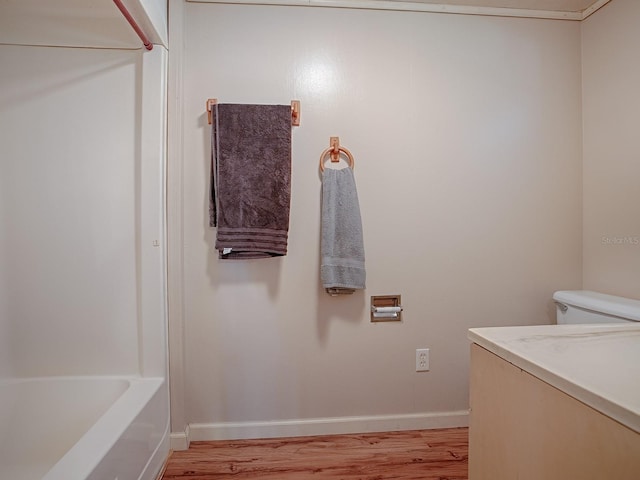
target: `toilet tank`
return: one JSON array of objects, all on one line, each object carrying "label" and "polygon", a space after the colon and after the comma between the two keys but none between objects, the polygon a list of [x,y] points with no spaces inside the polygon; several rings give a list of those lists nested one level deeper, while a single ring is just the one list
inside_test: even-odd
[{"label": "toilet tank", "polygon": [[629,323],[640,322],[640,300],[636,300],[599,293],[591,291],[583,290],[579,291],[558,291],[554,293],[553,298],[556,304],[557,324],[583,324],[606,323]]}]

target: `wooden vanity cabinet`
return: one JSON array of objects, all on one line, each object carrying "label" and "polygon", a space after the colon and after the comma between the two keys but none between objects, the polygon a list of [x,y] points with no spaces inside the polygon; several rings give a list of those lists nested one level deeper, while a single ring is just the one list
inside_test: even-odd
[{"label": "wooden vanity cabinet", "polygon": [[470,433],[469,480],[640,480],[640,434],[610,418],[476,344],[471,345],[470,397]]}]

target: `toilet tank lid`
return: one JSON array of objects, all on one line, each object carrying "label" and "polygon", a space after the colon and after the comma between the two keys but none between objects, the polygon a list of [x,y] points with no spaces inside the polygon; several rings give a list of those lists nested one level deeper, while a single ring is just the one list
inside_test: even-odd
[{"label": "toilet tank lid", "polygon": [[558,291],[554,293],[553,298],[557,302],[593,311],[615,316],[634,321],[640,321],[640,300],[637,300],[584,290],[578,291]]}]

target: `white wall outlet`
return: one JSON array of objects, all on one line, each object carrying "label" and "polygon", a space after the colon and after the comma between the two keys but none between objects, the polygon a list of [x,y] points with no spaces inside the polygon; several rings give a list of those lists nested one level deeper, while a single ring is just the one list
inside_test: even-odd
[{"label": "white wall outlet", "polygon": [[428,347],[423,349],[416,349],[416,372],[429,371],[429,351]]}]

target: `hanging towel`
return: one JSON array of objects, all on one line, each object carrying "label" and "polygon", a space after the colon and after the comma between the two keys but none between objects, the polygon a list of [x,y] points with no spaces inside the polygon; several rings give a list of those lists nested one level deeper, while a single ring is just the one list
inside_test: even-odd
[{"label": "hanging towel", "polygon": [[265,258],[286,255],[289,223],[291,168],[291,107],[287,105],[259,105],[217,104],[212,107],[211,153],[210,226],[217,226],[215,247],[219,252],[219,259],[233,259]]},{"label": "hanging towel", "polygon": [[330,295],[347,294],[353,293],[355,289],[364,289],[366,277],[362,225],[354,175],[352,168],[336,169],[325,168],[323,172],[322,183],[322,223],[321,246],[321,278],[323,286]]}]

